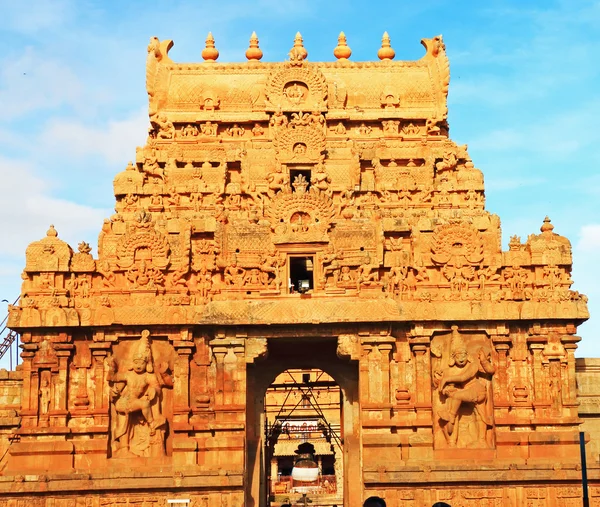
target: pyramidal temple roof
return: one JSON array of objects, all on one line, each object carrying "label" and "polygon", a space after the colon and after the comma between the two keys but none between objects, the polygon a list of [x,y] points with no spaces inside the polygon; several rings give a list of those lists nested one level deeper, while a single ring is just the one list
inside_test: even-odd
[{"label": "pyramidal temple roof", "polygon": [[20,306],[11,308],[11,327],[176,324],[235,324],[321,322],[560,319],[578,323],[588,318],[585,296],[570,290],[571,248],[567,239],[553,232],[548,218],[539,235],[531,235],[525,243],[513,236],[508,251],[502,251],[500,219],[486,211],[483,177],[470,158],[466,145],[459,146],[448,137],[447,100],[450,72],[442,36],[422,40],[426,54],[417,61],[397,61],[387,32],[383,37],[378,61],[354,62],[344,34],[340,33],[332,62],[311,62],[298,32],[285,62],[262,63],[258,37],[252,34],[244,63],[219,63],[215,38],[207,36],[202,63],[174,63],[167,54],[174,43],[152,38],[148,47],[146,73],[150,126],[146,145],[137,149],[135,159],[113,179],[117,213],[103,222],[95,259],[85,243],[76,254],[53,234],[29,246]]}]

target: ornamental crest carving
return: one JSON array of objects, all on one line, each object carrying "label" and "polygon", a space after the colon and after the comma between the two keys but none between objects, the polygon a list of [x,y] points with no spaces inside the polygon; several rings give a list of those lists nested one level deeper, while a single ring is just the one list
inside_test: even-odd
[{"label": "ornamental crest carving", "polygon": [[459,223],[457,224],[448,224],[440,226],[434,233],[432,244],[432,259],[435,264],[444,265],[450,264],[454,265],[465,264],[469,264],[473,265],[478,264],[483,260],[483,240],[479,231],[474,227],[467,223]]},{"label": "ornamental crest carving", "polygon": [[268,112],[273,112],[279,108],[285,112],[297,111],[302,108],[307,109],[326,110],[327,90],[326,80],[322,73],[312,66],[292,66],[288,65],[273,72],[267,80],[265,105]]},{"label": "ornamental crest carving", "polygon": [[119,241],[117,247],[117,263],[120,268],[128,268],[134,265],[138,253],[144,252],[144,257],[151,261],[152,265],[157,268],[162,269],[166,268],[169,262],[169,255],[170,249],[168,240],[166,236],[155,229],[151,220],[151,216],[143,211],[138,217],[137,223],[133,224],[129,227],[127,232]]},{"label": "ornamental crest carving", "polygon": [[312,162],[318,161],[322,153],[325,149],[325,135],[323,125],[317,122],[309,122],[306,124],[289,123],[284,127],[278,129],[274,137],[274,144],[279,160],[283,162],[293,163]]},{"label": "ornamental crest carving", "polygon": [[302,182],[296,181],[295,191],[280,192],[275,197],[266,213],[271,222],[271,227],[275,233],[274,243],[282,243],[290,241],[302,242],[327,241],[327,231],[335,214],[334,204],[331,198],[326,194],[313,189],[306,191],[306,186],[301,184]]}]

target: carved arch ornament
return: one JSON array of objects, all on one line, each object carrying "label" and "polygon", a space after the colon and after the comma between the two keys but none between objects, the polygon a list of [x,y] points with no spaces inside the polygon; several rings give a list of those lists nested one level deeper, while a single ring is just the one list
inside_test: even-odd
[{"label": "carved arch ornament", "polygon": [[483,257],[483,240],[480,232],[473,226],[467,223],[461,223],[459,224],[448,224],[440,226],[435,232],[432,242],[432,260],[437,264],[445,265],[444,264],[460,262],[461,260],[471,264],[476,264],[482,261]]},{"label": "carved arch ornament", "polygon": [[[321,127],[314,125],[300,125],[281,129],[277,133],[274,139],[274,143],[278,156],[279,160],[289,162],[314,162],[318,160],[326,146],[324,133]],[[296,149],[298,145],[304,145],[306,149],[300,152]]]},{"label": "carved arch ornament", "polygon": [[159,232],[152,228],[144,228],[134,232],[130,232],[122,237],[119,242],[117,248],[117,263],[120,268],[128,268],[133,265],[135,258],[135,254],[138,249],[146,248],[150,250],[152,254],[152,262],[155,267],[160,268],[165,268],[169,262],[169,251],[170,249],[167,237]]},{"label": "carved arch ornament", "polygon": [[326,109],[327,91],[327,85],[324,75],[314,67],[306,65],[299,67],[285,66],[274,71],[267,80],[266,93],[266,110],[272,112],[280,108],[285,112],[297,111],[301,109],[308,109],[321,111]]}]

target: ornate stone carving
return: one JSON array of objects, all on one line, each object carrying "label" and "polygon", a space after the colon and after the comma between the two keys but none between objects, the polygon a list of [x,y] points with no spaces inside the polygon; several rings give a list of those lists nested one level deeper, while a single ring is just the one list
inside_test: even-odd
[{"label": "ornate stone carving", "polygon": [[150,334],[149,330],[144,330],[139,340],[133,344],[127,361],[119,361],[113,355],[108,358],[108,379],[113,410],[111,426],[112,438],[112,456],[117,458],[130,456],[149,457],[165,456],[165,436],[168,424],[163,412],[163,389],[173,385],[168,363],[162,362],[155,364],[149,338]]},{"label": "ornate stone carving", "polygon": [[468,345],[457,326],[453,326],[451,334],[434,338],[431,347],[431,353],[436,359],[432,361],[432,376],[435,389],[434,398],[434,417],[444,440],[438,435],[436,442],[438,446],[446,447],[485,448],[493,448],[495,444],[493,431],[494,424],[491,379],[496,370],[491,358],[491,351],[485,340],[470,339]]}]

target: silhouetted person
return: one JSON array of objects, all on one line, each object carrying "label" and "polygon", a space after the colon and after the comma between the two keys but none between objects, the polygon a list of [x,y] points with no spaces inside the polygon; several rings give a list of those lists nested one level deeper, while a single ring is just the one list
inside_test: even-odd
[{"label": "silhouetted person", "polygon": [[449,504],[445,502],[437,502],[431,507],[451,507],[450,504]]},{"label": "silhouetted person", "polygon": [[370,497],[364,502],[363,507],[386,507],[386,503],[385,500],[381,498],[376,496],[371,496],[373,497]]}]

